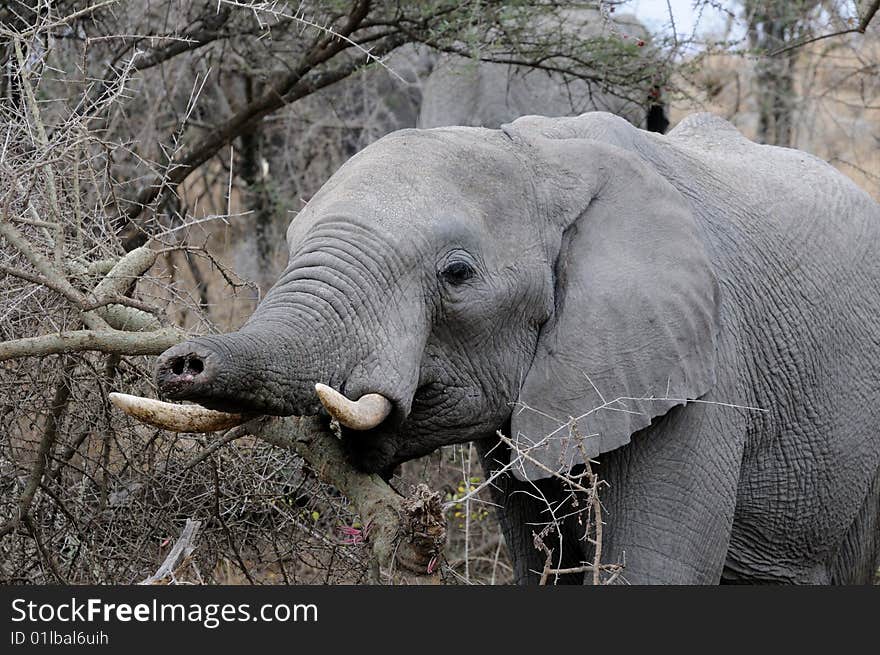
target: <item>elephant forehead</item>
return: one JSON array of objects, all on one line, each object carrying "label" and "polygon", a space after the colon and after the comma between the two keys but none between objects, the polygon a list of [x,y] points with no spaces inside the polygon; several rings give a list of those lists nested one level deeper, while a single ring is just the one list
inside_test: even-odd
[{"label": "elephant forehead", "polygon": [[397,197],[431,202],[449,195],[483,197],[509,189],[510,180],[520,178],[525,172],[513,156],[509,141],[497,130],[459,127],[429,130],[403,130],[387,136],[368,147],[347,162],[328,182],[328,191],[353,193],[369,199],[385,200]]},{"label": "elephant forehead", "polygon": [[341,217],[394,233],[404,228],[422,227],[447,231],[456,227],[489,228],[494,221],[524,213],[526,170],[512,154],[508,141],[499,131],[476,128],[454,128],[433,130],[405,130],[383,138],[348,161],[318,192],[292,223],[288,236],[292,243],[317,225]]}]

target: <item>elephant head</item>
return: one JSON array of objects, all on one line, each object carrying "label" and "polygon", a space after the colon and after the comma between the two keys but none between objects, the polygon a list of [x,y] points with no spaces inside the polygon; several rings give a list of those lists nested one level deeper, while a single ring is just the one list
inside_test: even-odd
[{"label": "elephant head", "polygon": [[[244,414],[313,415],[327,410],[343,424],[343,438],[354,464],[367,471],[387,473],[400,462],[429,453],[441,445],[467,441],[507,430],[531,453],[518,475],[535,479],[626,443],[632,434],[675,405],[705,393],[714,381],[717,285],[693,216],[681,194],[630,151],[568,131],[587,118],[550,120],[527,116],[499,130],[466,127],[400,131],[383,138],[348,161],[296,217],[288,231],[289,265],[246,324],[236,333],[195,338],[167,350],[157,361],[156,376],[161,393],[172,399],[194,401],[210,409]],[[597,113],[593,123],[614,128],[623,120]]]}]

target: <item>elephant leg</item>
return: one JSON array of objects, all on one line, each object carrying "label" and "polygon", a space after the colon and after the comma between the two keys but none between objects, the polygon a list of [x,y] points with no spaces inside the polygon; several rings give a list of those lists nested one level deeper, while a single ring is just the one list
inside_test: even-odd
[{"label": "elephant leg", "polygon": [[[550,549],[550,569],[566,569],[580,566],[583,561],[583,535],[578,533],[576,519],[562,517],[573,511],[566,499],[566,495],[555,480],[546,479],[535,482],[520,482],[508,473],[498,477],[490,490],[514,569],[516,584],[538,584],[547,563],[547,553]],[[487,478],[509,461],[507,447],[496,438],[488,438],[475,443]],[[550,574],[545,584],[583,584],[584,573],[561,575]],[[535,535],[539,535],[540,543],[536,543]]]},{"label": "elephant leg", "polygon": [[744,410],[701,404],[676,407],[649,427],[633,435],[631,444],[599,456],[600,464],[593,469],[608,485],[601,497],[604,509],[603,551],[602,564],[624,564],[620,581],[635,584],[719,584],[725,566],[733,522],[746,429]]}]

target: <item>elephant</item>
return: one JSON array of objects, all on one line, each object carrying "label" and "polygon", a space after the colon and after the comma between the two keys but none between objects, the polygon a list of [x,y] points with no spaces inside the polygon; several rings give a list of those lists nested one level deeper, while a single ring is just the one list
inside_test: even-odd
[{"label": "elephant", "polygon": [[[880,531],[880,206],[843,174],[803,151],[753,144],[723,119],[704,113],[688,116],[667,135],[644,131],[609,113],[593,112],[574,117],[524,116],[497,129],[462,127],[399,130],[370,145],[340,168],[292,221],[287,232],[290,263],[248,321],[235,333],[195,337],[167,350],[156,362],[157,388],[166,397],[229,413],[335,417],[347,455],[358,468],[388,477],[397,465],[453,443],[475,442],[489,476],[517,583],[537,583],[547,556],[533,542],[550,502],[561,508],[571,494],[566,480],[591,465],[608,486],[603,492],[603,561],[622,561],[624,579],[632,584],[869,583],[877,571]],[[563,513],[545,539],[557,569],[577,570],[596,556],[574,517]],[[559,574],[559,583],[584,583],[584,572]]]},{"label": "elephant", "polygon": [[[498,127],[523,115],[566,116],[577,115],[587,111],[599,110],[617,114],[635,125],[657,132],[665,132],[669,124],[659,87],[647,74],[642,91],[626,89],[583,79],[566,79],[562,73],[490,61],[473,61],[463,56],[446,54],[439,57],[423,84],[418,127],[425,128],[452,126]],[[562,9],[545,17],[545,24],[532,28],[540,35],[562,32],[584,38],[606,38],[618,48],[629,44],[633,49],[650,44],[650,34],[635,16],[615,15],[613,23],[596,8]],[[640,51],[640,71],[649,70],[655,63],[650,60],[652,49],[648,47]]]}]

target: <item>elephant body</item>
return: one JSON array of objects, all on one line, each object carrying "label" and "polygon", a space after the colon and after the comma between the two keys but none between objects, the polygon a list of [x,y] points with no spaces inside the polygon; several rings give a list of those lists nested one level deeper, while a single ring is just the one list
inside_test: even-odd
[{"label": "elephant body", "polygon": [[[457,55],[443,55],[438,58],[430,75],[424,81],[418,127],[469,126],[497,128],[523,115],[574,116],[589,111],[605,111],[622,117],[634,125],[662,133],[668,126],[658,87],[653,86],[648,75],[641,91],[601,83],[597,80],[567,79],[562,73],[549,70],[488,61],[476,61]],[[634,16],[620,15],[610,22],[595,8],[564,9],[547,17],[545,24],[533,27],[537,34],[552,34],[560,31],[586,39],[609,39],[619,47],[629,43],[634,50],[638,43],[645,44],[651,39],[648,31]],[[643,52],[642,69],[647,69],[656,64]],[[609,60],[621,60],[608,54]],[[602,73],[599,78],[606,78],[608,73]]]},{"label": "elephant body", "polygon": [[[158,386],[169,397],[195,400],[215,409],[303,415],[323,412],[312,385],[322,381],[354,400],[369,393],[384,395],[392,409],[382,422],[360,432],[343,426],[343,441],[356,466],[389,476],[396,465],[446,444],[476,440],[488,474],[503,469],[492,488],[518,582],[537,582],[546,558],[532,538],[555,515],[558,519],[544,537],[556,568],[577,568],[594,560],[594,547],[585,538],[563,477],[580,472],[586,460],[608,485],[603,491],[602,561],[625,563],[622,578],[631,583],[868,583],[879,565],[880,523],[880,207],[832,167],[801,151],[753,144],[719,117],[692,115],[665,136],[641,130],[610,114],[598,112],[571,118],[523,117],[499,129],[451,128],[400,131],[370,146],[343,166],[290,225],[290,265],[246,325],[234,334],[199,338],[170,349],[157,364]],[[558,582],[583,582],[583,572],[559,576]],[[514,454],[495,435],[509,434]]]},{"label": "elephant body", "polygon": [[636,125],[643,125],[645,120],[645,107],[625,97],[600,92],[582,80],[573,80],[566,84],[556,76],[540,70],[533,70],[501,63],[485,62],[476,63],[461,56],[448,56],[441,59],[425,81],[418,125],[423,128],[463,125],[468,126],[497,128],[523,115],[538,114],[548,116],[571,116],[594,110],[606,111],[621,116]]},{"label": "elephant body", "polygon": [[[620,146],[649,164],[686,199],[699,224],[720,289],[716,381],[701,403],[678,406],[633,436],[632,443],[599,456],[598,474],[611,484],[602,502],[606,509],[605,554],[627,562],[627,579],[638,582],[691,583],[737,582],[844,583],[873,581],[880,545],[880,438],[875,429],[880,389],[880,214],[877,204],[831,167],[801,151],[753,144],[720,118],[700,114],[685,120],[665,138],[655,138],[600,115],[568,120],[533,120],[540,131],[556,138],[596,139]],[[534,552],[530,534],[513,536],[531,556],[518,573],[523,580],[533,580],[544,555]],[[589,557],[569,526],[571,545],[577,544],[568,564]],[[554,495],[565,495],[561,485],[551,484]],[[728,403],[756,409],[725,408]]]}]

